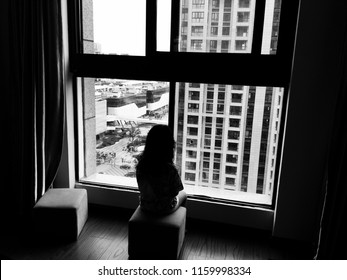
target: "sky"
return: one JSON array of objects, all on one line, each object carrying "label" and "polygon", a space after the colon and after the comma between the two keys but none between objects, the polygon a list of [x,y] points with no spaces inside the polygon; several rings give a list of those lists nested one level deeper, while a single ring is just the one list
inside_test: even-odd
[{"label": "sky", "polygon": [[[145,55],[145,39],[146,17],[146,0],[93,0],[94,34],[94,41],[101,44],[101,53],[110,53],[136,55]],[[158,36],[158,50],[169,50],[170,26],[170,0],[158,0],[158,28],[157,32]]]}]

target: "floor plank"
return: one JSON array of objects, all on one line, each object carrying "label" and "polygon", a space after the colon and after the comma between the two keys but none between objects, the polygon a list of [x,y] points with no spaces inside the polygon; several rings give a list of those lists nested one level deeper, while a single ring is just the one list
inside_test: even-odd
[{"label": "floor plank", "polygon": [[[40,259],[92,260],[127,260],[128,232],[127,223],[133,211],[124,209],[99,207],[91,206],[88,220],[76,242],[57,242],[53,243],[49,240],[44,242],[35,241],[28,235],[10,235],[2,234],[0,241],[0,253],[1,259]],[[188,219],[185,239],[179,259],[188,260],[254,260],[261,259],[265,260],[272,259],[312,259],[312,253],[309,247],[300,243],[272,238],[268,232],[242,228],[219,224]]]}]

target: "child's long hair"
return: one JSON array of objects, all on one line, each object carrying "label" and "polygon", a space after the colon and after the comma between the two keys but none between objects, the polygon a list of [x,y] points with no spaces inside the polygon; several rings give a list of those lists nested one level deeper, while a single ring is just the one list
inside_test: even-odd
[{"label": "child's long hair", "polygon": [[172,164],[173,163],[175,143],[171,129],[166,125],[156,125],[151,128],[147,136],[145,148],[142,154],[139,159],[137,166],[137,170],[142,171],[148,171],[149,173],[156,172],[158,168],[160,169],[166,163]]}]

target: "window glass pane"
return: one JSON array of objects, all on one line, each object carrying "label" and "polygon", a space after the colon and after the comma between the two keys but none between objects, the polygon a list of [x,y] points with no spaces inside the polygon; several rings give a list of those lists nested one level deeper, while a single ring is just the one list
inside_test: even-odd
[{"label": "window glass pane", "polygon": [[[194,91],[199,91],[199,99],[194,103],[199,109],[194,111],[190,110],[190,93],[193,89],[189,83],[176,83],[176,94],[176,122],[175,133],[177,140],[176,163],[188,194],[202,195],[217,198],[271,204],[272,198],[278,141],[280,119],[282,110],[283,88],[273,87],[201,84],[195,85]],[[224,107],[230,108],[219,113],[217,105],[212,111],[204,105],[210,97],[215,103],[219,99],[224,100]]]},{"label": "window glass pane", "polygon": [[[178,51],[185,52],[210,52],[233,53],[250,53],[252,46],[256,0],[206,0],[202,1],[188,0],[180,0],[179,44]],[[266,4],[264,18],[264,26],[262,46],[262,54],[276,54],[277,47],[280,16],[281,0],[266,0]],[[159,51],[169,51],[169,35],[170,33],[169,22],[171,7],[168,0],[158,1],[158,11],[157,42]],[[159,47],[159,46],[166,44],[167,48]]]},{"label": "window glass pane", "polygon": [[157,0],[157,50],[160,51],[170,51],[170,39],[171,29],[170,31],[171,25],[171,0]]},{"label": "window glass pane", "polygon": [[[84,136],[84,164],[79,168],[85,171],[81,174],[82,180],[109,184],[131,186],[136,187],[135,172],[135,167],[138,157],[144,148],[147,134],[151,127],[156,124],[168,124],[169,92],[169,82],[141,81],[109,79],[97,79],[85,78],[80,80],[83,85],[83,112],[82,129]],[[192,150],[186,154],[193,158],[197,151]],[[193,117],[192,121],[197,122]]]},{"label": "window glass pane", "polygon": [[82,0],[83,36],[83,53],[94,54],[92,53],[101,54],[136,55],[145,56],[146,12],[146,0]]}]

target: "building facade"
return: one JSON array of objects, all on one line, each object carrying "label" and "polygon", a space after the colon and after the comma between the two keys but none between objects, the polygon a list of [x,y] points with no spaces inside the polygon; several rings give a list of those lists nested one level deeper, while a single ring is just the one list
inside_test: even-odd
[{"label": "building facade", "polygon": [[[281,114],[283,99],[283,88],[242,85],[208,84],[194,83],[178,83],[176,95],[176,125],[177,145],[176,162],[180,172],[182,180],[185,184],[200,187],[272,195]],[[255,5],[255,0],[187,0],[181,1],[180,38],[180,51],[187,52],[210,52],[247,53],[251,52]],[[272,22],[265,22],[267,29],[263,36],[268,36],[268,54],[274,53],[278,34],[278,21],[268,14],[274,14],[274,5],[270,5],[267,18]]]}]

